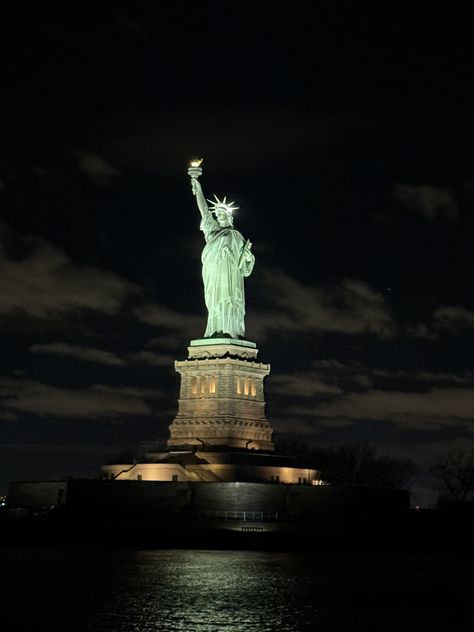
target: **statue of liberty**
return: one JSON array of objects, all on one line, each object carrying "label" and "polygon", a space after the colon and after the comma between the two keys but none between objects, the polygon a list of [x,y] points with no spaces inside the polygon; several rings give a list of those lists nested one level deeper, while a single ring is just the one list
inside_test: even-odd
[{"label": "statue of liberty", "polygon": [[252,272],[255,260],[249,240],[245,241],[241,233],[233,228],[233,212],[238,209],[233,202],[227,204],[225,196],[222,200],[209,201],[212,207],[209,208],[198,179],[202,172],[199,163],[192,163],[188,171],[191,178],[192,190],[202,217],[200,227],[204,234],[206,244],[202,253],[202,273],[206,306],[208,311],[208,320],[204,337],[218,337],[243,338],[245,334],[244,316],[245,312],[244,277],[248,277]]}]

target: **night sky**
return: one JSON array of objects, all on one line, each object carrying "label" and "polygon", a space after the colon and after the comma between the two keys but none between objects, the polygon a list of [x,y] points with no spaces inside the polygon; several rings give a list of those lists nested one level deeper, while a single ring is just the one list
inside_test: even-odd
[{"label": "night sky", "polygon": [[[266,382],[267,412],[278,439],[297,438],[321,446],[369,441],[386,454],[414,459],[425,470],[437,454],[473,446],[474,396],[474,317],[472,241],[474,232],[474,52],[471,21],[457,9],[385,3],[375,10],[356,3],[318,3],[313,13],[283,5],[264,14],[242,4],[160,2],[149,12],[133,8],[113,11],[42,12],[3,15],[0,36],[2,75],[0,170],[0,491],[6,491],[9,480],[98,475],[100,464],[147,439],[164,439],[176,411],[179,382],[173,360],[185,358],[189,340],[203,336],[206,315],[201,281],[199,216],[186,171],[190,157],[204,156],[202,183],[206,197],[226,195],[239,205],[234,224],[252,242],[257,266],[246,283],[248,340],[254,340],[273,371]],[[427,502],[427,475],[422,473],[416,497]]]}]

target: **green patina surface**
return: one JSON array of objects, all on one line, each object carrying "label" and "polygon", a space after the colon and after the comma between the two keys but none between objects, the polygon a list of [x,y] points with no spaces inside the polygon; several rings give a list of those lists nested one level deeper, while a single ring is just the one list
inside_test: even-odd
[{"label": "green patina surface", "polygon": [[190,346],[198,346],[225,345],[235,345],[245,347],[256,348],[256,343],[249,341],[240,339],[226,338],[204,338],[200,339],[190,340]]},{"label": "green patina surface", "polygon": [[245,335],[245,307],[244,278],[249,276],[253,270],[255,259],[251,249],[250,241],[245,241],[241,233],[233,227],[232,211],[237,209],[230,203],[226,203],[225,199],[213,203],[212,213],[209,208],[199,182],[200,169],[189,169],[192,187],[201,215],[200,229],[203,231],[206,243],[202,253],[202,272],[205,300],[208,313],[207,327],[204,335],[206,339],[216,334],[222,334],[222,339],[237,339]]}]

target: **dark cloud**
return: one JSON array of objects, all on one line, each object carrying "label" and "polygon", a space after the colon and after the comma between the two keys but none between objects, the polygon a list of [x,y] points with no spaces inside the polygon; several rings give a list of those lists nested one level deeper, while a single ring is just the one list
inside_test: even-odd
[{"label": "dark cloud", "polygon": [[374,290],[365,282],[359,279],[343,279],[335,286],[328,288],[309,286],[279,270],[265,270],[263,274],[263,290],[276,309],[266,312],[251,312],[248,319],[248,330],[256,339],[264,339],[272,332],[278,331],[295,332],[331,332],[352,335],[373,334],[386,339],[396,334],[396,326],[382,295]]},{"label": "dark cloud", "polygon": [[343,363],[334,359],[328,359],[324,360],[316,360],[311,362],[311,370],[326,380],[330,379],[333,382],[342,386],[346,387],[351,384],[368,388],[372,385],[372,380],[370,376],[372,372],[369,367],[358,362],[350,364]]},{"label": "dark cloud", "polygon": [[[310,436],[315,441],[325,434],[345,430],[355,436],[364,437],[368,433],[365,423],[378,424],[377,428],[385,427],[385,432],[394,433],[394,441],[405,442],[405,454],[410,451],[410,444],[406,442],[407,433],[418,433],[431,440],[439,433],[451,441],[474,440],[474,374],[468,372],[460,374],[423,371],[393,371],[373,368],[359,363],[348,364],[332,359],[315,361],[309,370],[281,376],[272,376],[268,391],[273,399],[278,396],[276,427],[283,431],[290,426],[293,432]],[[374,425],[369,432],[373,434],[376,429]]]},{"label": "dark cloud", "polygon": [[75,345],[59,342],[53,343],[38,343],[30,346],[29,351],[33,353],[40,353],[54,355],[71,358],[79,361],[95,363],[105,365],[122,367],[126,366],[130,363],[147,364],[153,366],[172,367],[174,363],[174,357],[168,354],[159,353],[147,350],[126,353],[122,357],[112,352],[100,349]]},{"label": "dark cloud", "polygon": [[149,38],[145,26],[137,20],[122,14],[114,17],[113,26],[115,31],[127,37],[131,37],[145,42],[149,42]]},{"label": "dark cloud", "polygon": [[0,408],[0,420],[7,421],[13,421],[17,419],[18,415],[15,413],[9,410],[1,410]]},{"label": "dark cloud", "polygon": [[179,332],[183,337],[188,339],[194,337],[197,331],[204,331],[204,318],[187,313],[159,304],[154,303],[152,304],[145,304],[135,308],[134,312],[139,320],[149,325],[170,330],[173,332]]},{"label": "dark cloud", "polygon": [[156,388],[137,387],[125,386],[113,386],[101,384],[94,384],[92,388],[96,391],[100,391],[115,394],[122,396],[142,398],[155,398],[163,396],[163,392]]},{"label": "dark cloud", "polygon": [[449,334],[456,335],[463,334],[466,330],[474,328],[474,311],[468,309],[459,305],[441,305],[433,311],[431,322],[427,323],[421,323],[415,326],[408,328],[407,333],[416,338],[431,340],[437,340],[441,332],[445,332]]},{"label": "dark cloud", "polygon": [[0,276],[0,314],[12,314],[20,312],[32,317],[45,319],[70,312],[86,309],[112,314],[118,312],[124,302],[130,295],[138,293],[138,287],[113,272],[90,266],[76,264],[63,252],[55,246],[39,238],[29,238],[29,253],[16,259],[8,255],[5,243],[0,243],[0,265],[2,272]]},{"label": "dark cloud", "polygon": [[453,373],[422,371],[415,371],[411,372],[407,371],[386,371],[378,369],[374,369],[371,371],[374,376],[379,377],[386,378],[391,380],[400,378],[414,382],[425,382],[429,384],[435,384],[439,383],[456,385],[463,384],[474,384],[474,374],[467,372],[461,375]]},{"label": "dark cloud", "polygon": [[146,350],[142,350],[142,351],[134,353],[128,355],[128,358],[132,361],[158,367],[173,367],[175,358],[173,356],[165,354],[161,354]]},{"label": "dark cloud", "polygon": [[116,354],[105,350],[89,347],[85,347],[59,342],[58,342],[31,345],[29,349],[32,353],[41,353],[73,358],[78,360],[83,361],[113,366],[125,366],[126,362]]},{"label": "dark cloud", "polygon": [[82,172],[86,174],[93,183],[99,186],[110,186],[114,184],[118,178],[122,175],[120,170],[99,156],[93,153],[78,151],[77,154],[79,166]]},{"label": "dark cloud", "polygon": [[319,375],[309,371],[305,371],[292,374],[283,374],[272,376],[268,389],[269,393],[273,393],[280,394],[291,397],[313,397],[316,395],[341,395],[342,391],[338,386],[325,382]]},{"label": "dark cloud", "polygon": [[3,378],[0,381],[0,397],[3,410],[17,412],[28,413],[41,416],[52,416],[64,419],[108,419],[113,420],[128,415],[151,415],[151,407],[140,397],[126,389],[121,391],[112,390],[96,385],[87,388],[67,389],[27,379]]},{"label": "dark cloud", "polygon": [[372,385],[374,380],[383,381],[386,387],[389,382],[393,383],[402,380],[414,386],[419,390],[419,382],[430,385],[443,384],[456,386],[467,384],[474,384],[474,374],[470,372],[456,373],[438,372],[419,370],[390,370],[373,367],[358,362],[352,363],[343,363],[334,359],[316,360],[311,363],[312,372],[326,380],[330,379],[333,383],[341,385],[351,383],[366,387],[367,391]]},{"label": "dark cloud", "polygon": [[[314,412],[319,417],[325,419],[329,418],[389,421],[405,428],[426,430],[430,428],[452,428],[458,423],[471,425],[474,420],[474,388],[434,388],[428,392],[405,392],[381,390],[372,390],[362,393],[352,393],[344,395],[335,401],[318,405]],[[470,425],[472,431],[474,426]]]},{"label": "dark cloud", "polygon": [[148,348],[155,348],[182,352],[183,338],[177,335],[170,334],[165,335],[157,336],[147,341],[145,346]]},{"label": "dark cloud", "polygon": [[450,333],[459,333],[465,329],[474,327],[474,312],[459,305],[455,306],[441,305],[433,312],[433,321],[435,326]]},{"label": "dark cloud", "polygon": [[401,200],[404,205],[407,209],[420,215],[429,221],[439,218],[455,219],[458,215],[458,205],[454,194],[451,190],[430,185],[416,185],[398,184],[394,186],[394,193],[397,198]]},{"label": "dark cloud", "polygon": [[429,340],[434,341],[438,339],[438,332],[434,331],[432,327],[425,323],[419,323],[419,324],[412,326],[407,327],[407,335],[422,340]]}]

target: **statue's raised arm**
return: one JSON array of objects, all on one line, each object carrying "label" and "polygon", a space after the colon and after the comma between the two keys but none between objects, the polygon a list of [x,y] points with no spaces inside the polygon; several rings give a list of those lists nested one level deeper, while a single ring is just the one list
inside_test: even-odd
[{"label": "statue's raised arm", "polygon": [[233,212],[239,209],[232,203],[227,203],[225,196],[222,201],[215,196],[216,201],[211,201],[211,209],[208,205],[198,179],[202,172],[199,163],[190,165],[188,172],[191,178],[192,190],[202,217],[200,227],[204,234],[206,244],[202,253],[202,272],[206,305],[208,310],[208,319],[205,337],[243,338],[245,334],[244,318],[245,312],[244,283],[243,279],[251,274],[255,260],[249,240],[245,241],[242,235],[233,226]]},{"label": "statue's raised arm", "polygon": [[191,182],[193,195],[195,195],[197,204],[201,214],[204,217],[210,213],[209,208],[203,193],[201,185],[199,181],[196,177],[192,177]]}]

